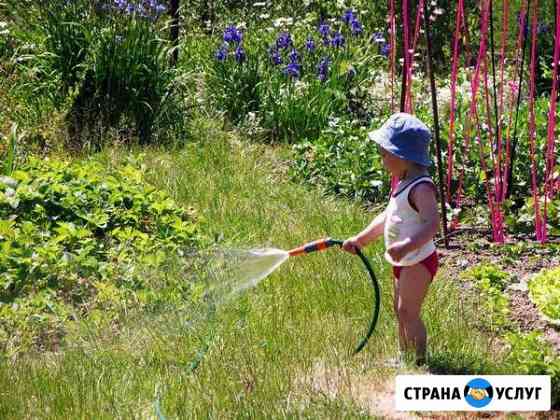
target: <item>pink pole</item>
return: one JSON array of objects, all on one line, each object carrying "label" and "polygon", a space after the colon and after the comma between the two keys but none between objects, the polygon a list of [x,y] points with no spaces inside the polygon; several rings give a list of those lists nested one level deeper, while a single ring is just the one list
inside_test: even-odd
[{"label": "pink pole", "polygon": [[556,19],[554,55],[552,86],[550,98],[550,103],[548,115],[547,136],[546,161],[546,165],[544,183],[544,202],[543,225],[543,240],[547,241],[547,209],[548,199],[551,199],[554,192],[553,183],[553,178],[555,163],[555,140],[556,114],[558,90],[558,71],[560,56],[560,0],[556,0]]},{"label": "pink pole", "polygon": [[424,0],[420,0],[417,6],[417,11],[416,15],[415,28],[414,36],[411,49],[409,56],[409,62],[407,80],[408,78],[407,87],[407,93],[405,109],[408,109],[412,114],[414,111],[413,107],[412,88],[413,75],[414,61],[414,55],[420,31],[421,19],[423,15],[424,4]]},{"label": "pink pole", "polygon": [[452,178],[454,155],[453,157],[455,139],[456,139],[455,125],[456,103],[457,101],[456,96],[457,84],[458,66],[459,44],[460,30],[463,18],[464,0],[459,0],[458,3],[456,13],[456,23],[453,46],[452,72],[451,75],[451,93],[450,116],[448,147],[447,178],[447,202],[451,205],[451,182]]},{"label": "pink pole", "polygon": [[[469,118],[467,122],[469,128],[465,133],[465,140],[462,152],[463,156],[467,156],[468,150],[470,143],[470,127],[475,121],[478,125],[477,105],[477,101],[480,82],[480,73],[482,64],[487,52],[487,38],[489,18],[489,4],[487,0],[481,4],[482,9],[481,28],[481,34],[478,57],[475,69],[471,79],[471,103],[469,113]],[[459,175],[456,202],[458,207],[460,207],[462,203],[462,194],[464,175],[464,158],[463,160],[463,164]],[[488,204],[491,205],[491,200]]]},{"label": "pink pole", "polygon": [[408,4],[409,0],[402,0],[402,8],[403,20],[402,18],[404,36],[403,43],[403,56],[404,64],[403,68],[405,84],[403,87],[405,91],[404,104],[404,109],[400,111],[411,112],[411,110],[407,107],[408,99],[408,86],[412,80],[409,79],[410,73],[410,50],[409,27],[409,23]]},{"label": "pink pole", "polygon": [[[518,87],[516,85],[517,81],[514,80],[510,88],[510,112],[508,122],[506,129],[506,152],[505,167],[503,175],[503,182],[502,195],[501,199],[504,200],[508,191],[509,177],[509,171],[511,163],[511,129],[513,125],[513,118],[517,111],[516,105],[518,96],[520,94],[521,84],[520,82]],[[525,37],[525,27],[527,15],[527,5],[524,0],[522,3],[519,20],[518,36],[516,46],[516,51],[518,52],[513,74],[515,75],[523,73],[523,61]]]},{"label": "pink pole", "polygon": [[535,83],[536,75],[536,63],[537,59],[536,54],[537,40],[538,0],[533,0],[532,5],[532,18],[531,29],[532,35],[531,52],[530,75],[529,104],[529,125],[528,129],[531,166],[531,183],[535,214],[535,231],[537,240],[541,242],[545,240],[541,216],[539,198],[539,193],[537,183],[536,152],[536,127],[535,104],[536,87]]},{"label": "pink pole", "polygon": [[395,85],[396,63],[396,33],[395,10],[395,0],[390,0],[390,23],[389,21],[390,29],[390,69],[391,91],[391,112],[394,112],[395,108]]},{"label": "pink pole", "polygon": [[504,195],[503,190],[504,185],[503,170],[504,164],[502,154],[503,156],[503,145],[502,138],[503,134],[502,130],[501,119],[503,115],[504,103],[504,81],[505,59],[507,39],[509,32],[509,0],[503,0],[503,14],[501,39],[500,62],[499,108],[498,111],[498,121],[500,121],[498,125],[497,139],[499,170],[498,178],[499,182],[497,185],[497,200],[501,203]]}]

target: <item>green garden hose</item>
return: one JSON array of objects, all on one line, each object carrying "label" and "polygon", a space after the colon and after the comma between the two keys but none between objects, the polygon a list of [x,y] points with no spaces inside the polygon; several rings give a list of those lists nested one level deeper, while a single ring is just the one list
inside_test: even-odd
[{"label": "green garden hose", "polygon": [[[356,253],[360,258],[365,266],[369,274],[374,291],[374,304],[372,318],[367,332],[364,338],[360,341],[353,354],[356,354],[364,348],[375,329],[378,320],[381,300],[379,284],[369,261],[364,255],[359,248],[356,248]],[[324,238],[293,249],[289,251],[289,256],[296,256],[309,253],[311,252],[324,250],[335,245],[342,246],[343,242],[344,241],[330,238]]]}]

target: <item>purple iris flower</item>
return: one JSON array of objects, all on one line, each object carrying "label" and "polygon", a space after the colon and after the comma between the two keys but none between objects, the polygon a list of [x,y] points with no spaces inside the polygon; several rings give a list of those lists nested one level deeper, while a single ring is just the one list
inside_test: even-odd
[{"label": "purple iris flower", "polygon": [[246,54],[244,48],[240,45],[236,48],[235,53],[235,60],[239,63],[241,63],[245,61],[246,59]]},{"label": "purple iris flower", "polygon": [[224,44],[216,51],[215,56],[216,60],[220,61],[221,62],[225,61],[227,59],[228,53],[227,44]]},{"label": "purple iris flower", "polygon": [[290,77],[294,78],[298,78],[300,77],[301,65],[297,63],[292,62],[288,64],[284,70],[284,74],[285,74]]},{"label": "purple iris flower", "polygon": [[343,13],[342,19],[346,24],[350,24],[355,18],[356,17],[352,9],[347,9],[344,14]]},{"label": "purple iris flower", "polygon": [[274,65],[278,65],[282,64],[282,58],[279,52],[276,48],[272,48],[269,50],[269,54],[272,61]]},{"label": "purple iris flower", "polygon": [[292,45],[292,41],[291,36],[288,32],[281,32],[278,37],[276,42],[277,48],[282,49],[287,48]]},{"label": "purple iris flower", "polygon": [[223,35],[223,40],[228,43],[232,42],[238,44],[242,41],[243,36],[242,32],[235,27],[236,26],[231,25],[226,28]]},{"label": "purple iris flower", "polygon": [[299,54],[295,48],[293,48],[289,54],[289,58],[291,63],[297,63],[300,57]]},{"label": "purple iris flower", "polygon": [[329,36],[330,34],[330,27],[329,25],[325,23],[321,23],[319,26],[318,30],[322,37],[324,38]]},{"label": "purple iris flower", "polygon": [[317,66],[317,74],[320,81],[323,82],[328,78],[329,68],[330,61],[328,57],[323,57]]},{"label": "purple iris flower", "polygon": [[352,35],[356,36],[361,34],[363,32],[363,28],[359,21],[355,20],[351,20],[350,24]]},{"label": "purple iris flower", "polygon": [[115,0],[114,2],[117,8],[123,10],[127,8],[128,4],[126,0]]},{"label": "purple iris flower", "polygon": [[308,52],[314,52],[316,47],[315,44],[314,40],[310,37],[308,37],[305,43],[305,48],[306,48]]},{"label": "purple iris flower", "polygon": [[375,43],[381,44],[385,42],[385,40],[384,36],[382,32],[374,32],[371,37],[370,42]]},{"label": "purple iris flower", "polygon": [[343,46],[345,42],[345,40],[342,34],[343,33],[337,32],[336,31],[332,39],[331,43],[333,47],[338,48]]},{"label": "purple iris flower", "polygon": [[389,43],[385,43],[381,45],[380,50],[381,55],[388,57],[391,51],[391,48]]},{"label": "purple iris flower", "polygon": [[147,15],[147,12],[143,4],[138,4],[136,7],[136,13],[141,16],[144,17],[148,16]]}]

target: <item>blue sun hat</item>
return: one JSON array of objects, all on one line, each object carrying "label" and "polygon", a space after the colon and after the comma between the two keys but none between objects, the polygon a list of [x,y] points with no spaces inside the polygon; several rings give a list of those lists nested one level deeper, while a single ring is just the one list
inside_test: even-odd
[{"label": "blue sun hat", "polygon": [[368,137],[384,149],[400,158],[414,162],[424,166],[431,166],[432,163],[429,156],[429,145],[431,138],[431,132],[427,126],[421,121],[412,115],[407,113],[395,113],[378,129],[368,133]]}]

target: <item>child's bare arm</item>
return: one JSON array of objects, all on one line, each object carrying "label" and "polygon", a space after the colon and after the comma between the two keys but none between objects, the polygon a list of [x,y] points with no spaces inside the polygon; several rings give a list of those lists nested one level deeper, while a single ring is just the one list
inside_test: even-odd
[{"label": "child's bare arm", "polygon": [[343,245],[343,249],[350,252],[354,252],[355,247],[361,248],[365,246],[376,239],[383,234],[384,227],[385,221],[385,210],[375,217],[373,221],[363,230],[359,233],[353,237],[345,241]]},{"label": "child's bare arm", "polygon": [[422,183],[415,187],[411,192],[411,200],[416,207],[423,221],[422,226],[411,239],[410,248],[412,250],[420,247],[431,240],[437,233],[439,229],[439,225],[440,221],[438,212],[436,192],[433,184]]},{"label": "child's bare arm", "polygon": [[436,192],[434,186],[426,183],[422,183],[412,189],[410,196],[411,201],[416,207],[423,221],[422,225],[414,235],[392,245],[387,251],[395,261],[398,261],[410,252],[420,247],[431,240],[437,233],[439,229],[439,216],[437,206]]}]

